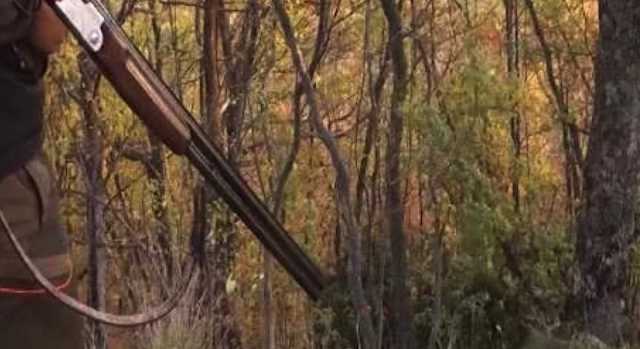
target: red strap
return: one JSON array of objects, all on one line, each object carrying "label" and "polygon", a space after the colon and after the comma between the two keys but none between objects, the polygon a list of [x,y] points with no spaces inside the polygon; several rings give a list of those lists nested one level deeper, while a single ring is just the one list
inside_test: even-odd
[{"label": "red strap", "polygon": [[[4,287],[0,286],[0,294],[25,295],[42,295],[48,293],[46,289],[42,288],[35,288],[31,289],[27,288],[18,288]],[[70,271],[66,280],[61,284],[55,286],[56,289],[60,291],[65,289],[70,285],[73,278],[73,265],[69,260]]]}]

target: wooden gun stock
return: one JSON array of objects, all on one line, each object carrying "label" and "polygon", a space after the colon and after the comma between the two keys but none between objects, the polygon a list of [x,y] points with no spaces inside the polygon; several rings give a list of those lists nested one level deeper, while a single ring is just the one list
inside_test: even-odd
[{"label": "wooden gun stock", "polygon": [[103,49],[93,54],[94,60],[119,94],[133,111],[156,136],[175,153],[179,155],[185,155],[191,141],[191,133],[184,121],[189,117],[188,113],[169,90],[159,80],[154,72],[150,70],[149,65],[138,56],[137,52],[133,52],[125,46],[125,42],[115,32],[104,30],[104,44]]},{"label": "wooden gun stock", "polygon": [[183,105],[152,69],[146,60],[133,45],[99,0],[47,0],[115,89],[146,126],[176,154],[186,156],[236,214],[307,293],[314,300],[318,299],[325,285],[323,273],[291,237],[237,172],[225,159],[222,152],[211,142]]}]

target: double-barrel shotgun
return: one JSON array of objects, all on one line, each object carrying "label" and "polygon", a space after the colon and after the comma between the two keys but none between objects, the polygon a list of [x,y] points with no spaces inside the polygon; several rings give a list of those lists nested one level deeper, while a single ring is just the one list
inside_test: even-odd
[{"label": "double-barrel shotgun", "polygon": [[153,70],[148,62],[139,52],[100,1],[92,0],[85,2],[81,0],[52,0],[51,4],[56,12],[122,98],[153,134],[177,155],[186,156],[206,180],[246,225],[307,293],[314,300],[318,298],[324,285],[322,272],[300,247],[226,159],[220,149],[214,144],[179,100]]},{"label": "double-barrel shotgun", "polygon": [[[188,158],[208,183],[244,223],[249,229],[313,300],[318,300],[325,286],[325,278],[321,270],[293,239],[236,170],[226,159],[221,151],[210,139],[180,101],[153,70],[148,62],[133,44],[100,0],[46,0],[70,31],[121,97],[152,133],[156,136],[175,154]],[[152,316],[140,317],[135,321],[120,321],[117,317],[104,322],[125,326],[150,320]],[[164,307],[155,317],[167,312],[170,307]],[[70,305],[78,311],[77,305]],[[67,298],[65,304],[69,305]]]}]

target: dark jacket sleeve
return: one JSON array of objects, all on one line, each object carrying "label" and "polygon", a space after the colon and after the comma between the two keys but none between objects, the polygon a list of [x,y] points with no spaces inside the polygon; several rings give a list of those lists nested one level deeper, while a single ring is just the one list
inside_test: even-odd
[{"label": "dark jacket sleeve", "polygon": [[33,18],[33,13],[40,4],[40,0],[0,0],[0,45],[6,45],[21,40],[28,34]]}]

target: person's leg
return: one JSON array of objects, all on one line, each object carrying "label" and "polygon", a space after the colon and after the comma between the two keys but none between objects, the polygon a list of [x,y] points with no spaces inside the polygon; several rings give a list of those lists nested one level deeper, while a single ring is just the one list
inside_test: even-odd
[{"label": "person's leg", "polygon": [[[83,330],[83,319],[46,294],[39,293],[40,288],[14,252],[2,227],[0,227],[0,321],[0,347],[4,349],[24,349],[57,348],[80,349],[84,347]],[[71,274],[68,247],[65,234],[59,222],[57,198],[51,176],[43,159],[39,158],[32,161],[23,169],[0,180],[0,209],[14,232],[29,255],[48,278],[70,295],[75,296],[75,287],[69,284]]]},{"label": "person's leg", "polygon": [[[83,320],[75,313],[61,305],[58,301],[47,295],[18,295],[0,294],[0,320],[2,324],[0,328],[0,346],[4,349],[38,349],[49,348],[84,349]],[[68,289],[67,293],[74,297],[75,293]]]}]

